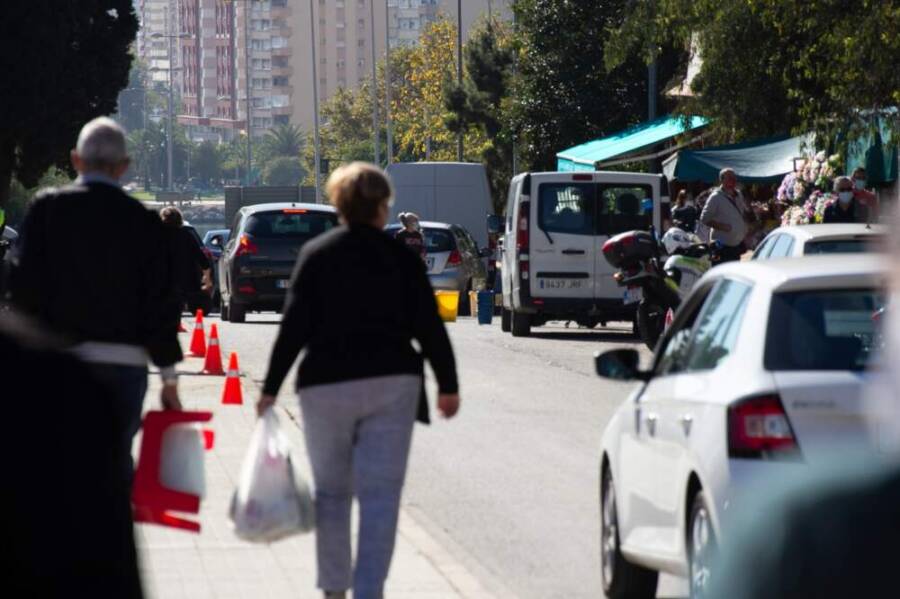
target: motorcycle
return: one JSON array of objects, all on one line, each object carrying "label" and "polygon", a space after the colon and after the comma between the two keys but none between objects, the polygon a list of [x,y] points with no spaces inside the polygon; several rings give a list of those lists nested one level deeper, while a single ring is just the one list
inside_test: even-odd
[{"label": "motorcycle", "polygon": [[639,230],[622,233],[608,240],[603,247],[604,258],[618,271],[613,275],[618,285],[625,288],[624,298],[625,304],[636,303],[635,329],[640,338],[650,349],[654,348],[659,338],[671,322],[675,311],[695,283],[712,265],[717,248],[704,243],[695,235],[676,228],[670,229],[660,242],[652,228],[649,232]]}]

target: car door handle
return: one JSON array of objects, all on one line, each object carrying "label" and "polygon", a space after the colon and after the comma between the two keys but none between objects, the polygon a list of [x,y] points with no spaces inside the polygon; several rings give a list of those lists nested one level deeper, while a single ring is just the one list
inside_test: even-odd
[{"label": "car door handle", "polygon": [[585,250],[573,249],[564,249],[566,250],[562,250],[562,254],[567,255],[583,255],[587,252]]},{"label": "car door handle", "polygon": [[644,416],[644,421],[647,427],[648,433],[649,435],[654,436],[656,431],[656,425],[658,421],[658,415],[654,413],[649,413]]},{"label": "car door handle", "polygon": [[685,435],[689,435],[692,426],[693,420],[693,416],[689,414],[684,414],[679,417],[679,421],[682,425]]}]

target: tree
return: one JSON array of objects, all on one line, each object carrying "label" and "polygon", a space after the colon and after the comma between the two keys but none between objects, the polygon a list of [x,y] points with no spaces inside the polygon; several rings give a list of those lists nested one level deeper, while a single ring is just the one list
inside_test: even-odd
[{"label": "tree", "polygon": [[284,156],[280,156],[267,163],[263,172],[263,179],[266,185],[277,186],[298,186],[306,176],[306,170],[301,166],[299,158]]},{"label": "tree", "polygon": [[658,0],[650,12],[647,3],[633,3],[627,19],[608,34],[612,42],[607,65],[613,68],[633,55],[646,55],[646,49],[666,43],[686,45],[696,35],[703,64],[693,84],[694,97],[685,99],[679,106],[679,112],[703,114],[712,120],[711,130],[719,140],[738,141],[746,138],[785,132],[802,133],[814,131],[831,140],[839,134],[852,138],[866,133],[874,117],[883,117],[895,132],[900,131],[900,115],[892,108],[900,104],[900,70],[895,65],[900,50],[900,4],[896,0],[859,2],[784,0]]},{"label": "tree", "polygon": [[3,4],[3,17],[0,21],[0,53],[3,76],[0,86],[0,207],[8,201],[12,176],[28,187],[33,187],[50,166],[66,167],[70,150],[82,125],[94,117],[115,112],[118,92],[127,85],[131,59],[129,49],[135,38],[138,24],[131,0],[84,0],[77,2],[59,2],[55,0],[9,0]]},{"label": "tree", "polygon": [[514,133],[506,112],[510,99],[510,88],[514,55],[511,32],[507,26],[488,20],[474,31],[464,49],[465,77],[462,86],[454,84],[445,88],[445,106],[450,114],[445,120],[447,128],[453,133],[466,132],[477,129],[485,141],[480,150],[480,160],[486,166],[496,213],[502,212],[512,171]]},{"label": "tree", "polygon": [[218,187],[222,177],[223,171],[223,156],[218,145],[211,141],[204,141],[195,147],[193,152],[192,167],[192,174],[210,186]]},{"label": "tree", "polygon": [[301,129],[297,126],[292,124],[281,124],[267,132],[261,141],[258,152],[258,163],[264,167],[270,161],[278,157],[298,157],[302,151],[304,139]]},{"label": "tree", "polygon": [[[530,169],[555,169],[557,151],[615,132],[644,120],[647,113],[647,69],[640,56],[632,56],[608,72],[603,68],[609,30],[619,25],[624,17],[628,0],[604,0],[593,2],[574,2],[567,0],[517,0],[513,3],[519,45],[518,68],[512,109],[524,164]],[[672,50],[660,54],[659,79],[664,82],[672,75],[677,61]]]}]

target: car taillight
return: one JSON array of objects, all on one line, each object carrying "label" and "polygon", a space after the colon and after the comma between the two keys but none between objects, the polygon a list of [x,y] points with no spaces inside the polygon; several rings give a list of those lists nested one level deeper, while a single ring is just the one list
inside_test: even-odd
[{"label": "car taillight", "polygon": [[446,264],[448,266],[456,266],[460,265],[462,261],[461,256],[458,250],[455,249],[451,251]]},{"label": "car taillight", "polygon": [[258,248],[249,238],[246,234],[240,237],[238,242],[238,246],[236,252],[236,256],[250,255],[258,253]]},{"label": "car taillight", "polygon": [[529,203],[523,202],[520,206],[520,214],[517,225],[516,240],[516,250],[520,253],[527,253],[529,248]]},{"label": "car taillight", "polygon": [[776,395],[763,395],[745,399],[728,408],[728,432],[729,456],[735,458],[759,458],[764,459],[799,458],[800,454],[799,446],[780,398]]}]

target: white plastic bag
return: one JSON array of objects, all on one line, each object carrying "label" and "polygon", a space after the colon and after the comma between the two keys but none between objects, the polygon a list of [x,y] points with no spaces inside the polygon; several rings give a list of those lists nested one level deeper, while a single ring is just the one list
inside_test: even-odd
[{"label": "white plastic bag", "polygon": [[232,498],[229,516],[238,537],[251,542],[271,542],[295,534],[311,531],[314,525],[314,507],[309,487],[303,478],[295,472],[291,459],[289,441],[279,428],[277,417],[270,408],[258,421],[242,466],[239,484]]},{"label": "white plastic bag", "polygon": [[202,430],[199,425],[185,423],[169,427],[163,434],[161,446],[160,467],[160,482],[165,487],[202,498],[205,496],[205,471],[204,464],[205,446]]}]

